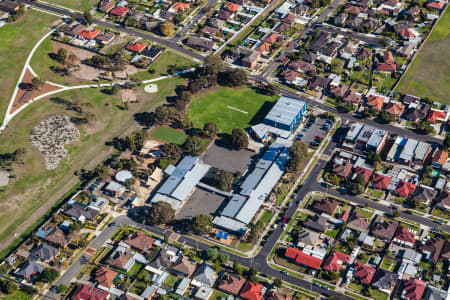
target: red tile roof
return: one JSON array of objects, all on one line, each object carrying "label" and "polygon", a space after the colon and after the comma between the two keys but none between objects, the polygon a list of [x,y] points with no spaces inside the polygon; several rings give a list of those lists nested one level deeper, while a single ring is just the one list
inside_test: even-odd
[{"label": "red tile roof", "polygon": [[190,8],[190,5],[186,3],[179,2],[175,2],[172,6],[171,8],[176,12],[182,11],[186,10]]},{"label": "red tile roof", "polygon": [[395,62],[394,64],[379,63],[378,65],[377,63],[377,69],[378,71],[391,72],[395,72],[396,70],[396,66]]},{"label": "red tile roof", "polygon": [[356,277],[363,283],[368,284],[370,284],[374,276],[376,271],[375,269],[365,265],[361,262],[357,261],[354,268],[355,268],[354,275]]},{"label": "red tile roof", "polygon": [[82,30],[78,35],[86,39],[90,39],[88,40],[94,39],[99,33],[100,35],[100,30],[96,29],[92,29],[94,30]]},{"label": "red tile roof", "polygon": [[381,110],[385,99],[382,97],[372,95],[368,98],[367,103],[367,105],[378,110]]},{"label": "red tile roof", "polygon": [[143,233],[139,232],[136,232],[132,234],[123,239],[123,242],[138,250],[145,251],[149,250],[152,246],[155,240],[151,237]]},{"label": "red tile roof", "polygon": [[434,2],[430,2],[426,4],[426,7],[434,9],[440,10],[445,6],[445,2],[441,1],[432,1]]},{"label": "red tile roof", "polygon": [[228,11],[232,12],[236,12],[240,7],[240,6],[241,5],[230,2],[227,2],[226,4],[225,2],[225,7]]},{"label": "red tile roof", "polygon": [[446,113],[442,111],[432,110],[430,110],[426,121],[435,122],[439,119],[444,120],[446,119]]},{"label": "red tile roof", "polygon": [[403,290],[404,288],[404,295],[407,299],[412,300],[417,300],[421,299],[425,291],[426,286],[425,282],[418,279],[410,279],[404,283]]},{"label": "red tile roof", "polygon": [[408,197],[409,195],[415,191],[416,187],[417,186],[413,184],[402,180],[400,180],[394,192],[404,197]]},{"label": "red tile roof", "polygon": [[392,178],[385,175],[379,173],[375,173],[372,178],[372,181],[374,188],[379,189],[387,189],[392,179]]},{"label": "red tile roof", "polygon": [[298,249],[291,247],[290,247],[286,249],[286,251],[285,256],[289,258],[294,259],[298,263],[309,267],[315,269],[319,269],[322,262],[322,260],[318,258],[309,255],[305,253]]},{"label": "red tile roof", "polygon": [[402,241],[406,243],[410,243],[414,244],[415,242],[415,238],[414,233],[410,232],[408,227],[400,226],[399,226],[394,236],[394,240],[395,239]]},{"label": "red tile roof", "polygon": [[225,274],[218,283],[217,288],[220,290],[237,296],[244,285],[246,281],[246,279],[240,276],[232,274]]},{"label": "red tile roof", "polygon": [[129,44],[127,47],[128,50],[139,53],[147,46],[145,43],[141,43],[137,42],[135,43]]},{"label": "red tile roof", "polygon": [[240,297],[244,299],[253,300],[258,300],[262,299],[263,294],[262,291],[263,286],[261,284],[248,281],[242,290],[240,294]]},{"label": "red tile roof", "polygon": [[76,300],[101,300],[106,299],[109,297],[109,293],[100,289],[95,288],[87,285],[85,284],[81,284],[71,299]]},{"label": "red tile roof", "polygon": [[405,106],[403,104],[395,103],[389,103],[385,105],[384,106],[383,110],[392,115],[399,117],[403,114],[405,110]]},{"label": "red tile roof", "polygon": [[340,267],[341,267],[342,263],[348,263],[350,259],[350,255],[345,254],[341,252],[334,250],[331,255],[329,255],[327,259],[325,261],[323,267],[325,270],[332,271],[339,271]]},{"label": "red tile roof", "polygon": [[95,280],[99,283],[98,284],[105,287],[110,288],[112,287],[114,278],[116,277],[118,273],[103,266],[96,270],[95,276]]},{"label": "red tile roof", "polygon": [[367,183],[372,175],[373,174],[373,170],[372,170],[362,167],[359,166],[355,168],[354,171],[355,174],[363,176],[365,183]]},{"label": "red tile roof", "polygon": [[119,6],[117,6],[111,10],[110,13],[114,15],[121,16],[125,16],[129,10],[128,8]]}]

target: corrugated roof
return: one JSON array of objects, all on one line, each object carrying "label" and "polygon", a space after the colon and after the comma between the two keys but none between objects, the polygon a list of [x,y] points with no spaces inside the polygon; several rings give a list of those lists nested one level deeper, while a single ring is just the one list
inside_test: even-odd
[{"label": "corrugated roof", "polygon": [[252,173],[248,175],[246,179],[242,184],[241,187],[240,185],[241,190],[240,194],[242,195],[249,196],[250,194],[261,180],[265,172],[265,169],[261,169],[257,168],[259,169],[254,169]]},{"label": "corrugated roof", "polygon": [[418,140],[412,139],[408,139],[399,157],[401,159],[407,161],[411,161],[414,155],[415,150],[418,144]]},{"label": "corrugated roof", "polygon": [[243,196],[239,195],[234,195],[230,200],[224,209],[221,215],[224,216],[232,218],[236,215],[244,204],[247,198]]},{"label": "corrugated roof", "polygon": [[227,229],[231,231],[243,233],[247,230],[246,224],[231,218],[223,216],[218,216],[214,218],[213,223],[214,224],[223,228]]},{"label": "corrugated roof", "polygon": [[173,192],[182,179],[182,177],[180,177],[172,175],[165,181],[163,185],[159,188],[158,193],[169,195]]},{"label": "corrugated roof", "polygon": [[357,138],[357,141],[365,143],[367,143],[370,138],[375,130],[375,129],[373,126],[365,125],[363,129],[360,132]]},{"label": "corrugated roof", "polygon": [[364,126],[363,124],[359,123],[354,123],[350,128],[345,138],[346,140],[351,141],[353,142],[359,134]]},{"label": "corrugated roof", "polygon": [[203,164],[197,163],[192,169],[192,170],[187,173],[182,181],[176,188],[171,195],[172,197],[177,199],[181,201],[184,201],[190,193],[195,186],[200,180],[209,170],[209,166]]},{"label": "corrugated roof", "polygon": [[422,141],[419,141],[415,151],[415,158],[419,160],[424,160],[426,155],[431,147],[430,144],[427,143]]},{"label": "corrugated roof", "polygon": [[153,203],[162,202],[160,201],[170,204],[175,211],[179,208],[182,202],[178,200],[163,194],[157,193],[156,193],[152,199],[151,202]]},{"label": "corrugated roof", "polygon": [[262,204],[269,194],[284,172],[284,166],[289,158],[288,152],[288,148],[285,148],[278,157],[269,169],[254,191],[250,195],[249,199],[247,201],[242,207],[238,214],[236,215],[236,219],[244,223],[248,224],[259,209]]},{"label": "corrugated roof", "polygon": [[375,148],[378,147],[381,142],[386,134],[386,130],[376,129],[373,133],[369,139],[367,143],[368,146],[375,147]]},{"label": "corrugated roof", "polygon": [[178,163],[177,168],[185,169],[189,170],[198,162],[199,158],[198,156],[186,156],[182,159],[183,160]]},{"label": "corrugated roof", "polygon": [[256,166],[256,168],[267,169],[269,168],[272,163],[276,158],[283,148],[283,145],[282,145],[278,143],[273,143],[265,152],[261,159],[259,161]]},{"label": "corrugated roof", "polygon": [[305,108],[306,102],[284,96],[281,96],[278,100],[274,106],[266,116],[265,119],[278,123],[285,125],[290,126],[300,112]]}]

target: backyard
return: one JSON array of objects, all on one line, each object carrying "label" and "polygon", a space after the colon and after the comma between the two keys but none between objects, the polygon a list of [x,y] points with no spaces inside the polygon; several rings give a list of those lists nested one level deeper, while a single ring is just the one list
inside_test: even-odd
[{"label": "backyard", "polygon": [[203,128],[204,124],[211,122],[215,122],[221,131],[221,132],[230,134],[234,128],[246,128],[263,121],[263,119],[272,106],[277,97],[271,97],[256,93],[254,90],[247,88],[236,89],[226,88],[220,88],[215,90],[204,93],[194,98],[188,109],[188,116],[196,128]]},{"label": "backyard", "polygon": [[31,9],[27,11],[26,15],[17,22],[0,27],[0,57],[0,70],[8,70],[0,73],[0,82],[2,82],[2,88],[0,91],[0,123],[3,121],[4,115],[7,108],[9,99],[11,95],[25,63],[26,59],[34,45],[49,29],[50,25],[57,20],[57,17],[40,12],[35,11]]},{"label": "backyard", "polygon": [[[181,78],[158,82],[159,94],[146,94],[141,87],[136,92],[137,96],[144,101],[129,106],[128,110],[123,109],[120,97],[113,97],[96,89],[88,89],[69,91],[56,95],[60,98],[81,104],[83,108],[94,116],[91,124],[77,126],[80,132],[81,136],[77,142],[65,147],[68,151],[67,155],[61,162],[58,168],[49,171],[44,168],[44,161],[40,152],[31,146],[29,139],[30,129],[43,119],[55,114],[64,114],[70,117],[77,116],[75,112],[66,108],[61,102],[54,98],[41,100],[29,106],[14,119],[2,134],[0,138],[0,153],[9,153],[19,148],[24,148],[26,152],[22,164],[13,171],[15,178],[10,181],[9,185],[0,189],[1,202],[0,224],[2,229],[0,233],[0,245],[2,249],[13,240],[14,232],[20,233],[37,220],[38,216],[43,215],[52,205],[78,182],[78,177],[74,175],[75,171],[82,169],[91,169],[111,153],[111,149],[104,144],[115,137],[127,135],[139,128],[133,117],[134,113],[151,110],[164,101],[166,97],[173,94],[176,86],[183,82]],[[3,217],[7,215],[14,217]]]},{"label": "backyard", "polygon": [[450,78],[450,59],[449,55],[442,55],[450,52],[450,11],[448,8],[427,41],[413,62],[408,71],[402,79],[397,89],[399,92],[411,94],[421,97],[426,97],[434,101],[438,101],[446,104],[450,104],[450,99],[448,96],[450,93],[450,83],[448,79]]}]

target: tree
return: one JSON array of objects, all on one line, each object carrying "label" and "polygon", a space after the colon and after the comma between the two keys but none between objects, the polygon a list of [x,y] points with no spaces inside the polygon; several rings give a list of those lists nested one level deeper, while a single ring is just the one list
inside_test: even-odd
[{"label": "tree", "polygon": [[15,292],[18,288],[18,286],[13,282],[9,280],[5,280],[1,282],[0,283],[0,287],[3,292],[7,294],[11,294]]},{"label": "tree", "polygon": [[382,159],[381,159],[380,155],[375,152],[369,152],[367,156],[367,160],[376,168],[382,163]]},{"label": "tree", "polygon": [[423,134],[431,134],[435,132],[434,128],[431,126],[431,122],[427,121],[420,121],[416,123],[416,130]]},{"label": "tree", "polygon": [[171,205],[166,202],[160,201],[162,202],[153,203],[149,210],[148,211],[147,217],[147,221],[151,224],[159,225],[162,224],[166,224],[170,222],[174,219],[175,215],[175,211],[172,207]]},{"label": "tree", "polygon": [[276,278],[273,283],[274,286],[278,288],[281,288],[283,284],[282,280],[278,278]]},{"label": "tree", "polygon": [[289,149],[290,158],[289,159],[286,165],[287,170],[293,172],[299,171],[301,167],[301,165],[304,160],[304,159],[308,157],[308,146],[304,143],[299,141],[295,141],[293,145]]},{"label": "tree", "polygon": [[57,53],[56,56],[56,60],[60,63],[65,64],[66,60],[68,57],[68,53],[67,49],[63,48],[60,48]]},{"label": "tree", "polygon": [[409,205],[412,209],[415,209],[419,207],[420,205],[419,200],[415,198],[412,198],[411,200],[410,198]]},{"label": "tree", "polygon": [[246,133],[241,129],[239,128],[237,128],[232,130],[231,143],[232,148],[239,150],[244,149],[248,147],[248,137]]},{"label": "tree", "polygon": [[166,106],[158,106],[155,110],[154,117],[154,121],[158,124],[164,124],[168,123],[171,119],[171,114],[170,109]]},{"label": "tree", "polygon": [[217,134],[219,130],[216,123],[214,122],[208,122],[210,123],[206,123],[203,128],[203,132],[209,137],[212,138],[216,137]]},{"label": "tree", "polygon": [[60,284],[58,287],[58,293],[65,293],[68,289],[68,287],[64,284]]},{"label": "tree", "polygon": [[363,193],[365,188],[365,181],[363,176],[359,174],[351,184],[350,188],[352,193],[356,194],[358,195]]},{"label": "tree", "polygon": [[120,91],[120,87],[117,85],[113,85],[111,88],[111,95],[117,95]]},{"label": "tree", "polygon": [[390,43],[390,39],[387,37],[383,37],[382,39],[382,43],[383,47],[387,47]]},{"label": "tree", "polygon": [[218,253],[217,248],[212,247],[208,249],[207,248],[206,255],[207,259],[211,260],[212,261],[216,260],[218,256]]},{"label": "tree", "polygon": [[46,82],[42,79],[38,77],[35,77],[32,79],[31,86],[34,90],[35,89],[40,90],[40,89],[45,83]]},{"label": "tree", "polygon": [[382,111],[379,115],[379,120],[382,122],[387,124],[395,121],[395,117],[391,114],[385,111]]},{"label": "tree", "polygon": [[183,151],[181,147],[179,145],[171,143],[167,143],[169,144],[163,144],[160,148],[161,152],[163,157],[175,160],[179,160],[181,156]]},{"label": "tree", "polygon": [[195,216],[193,220],[192,221],[192,228],[194,232],[201,235],[208,234],[212,231],[212,226],[213,228],[212,222],[212,218],[210,215],[200,214],[196,216]]},{"label": "tree", "polygon": [[394,211],[393,216],[395,218],[401,217],[400,216],[400,212],[398,211]]},{"label": "tree", "polygon": [[198,156],[199,155],[205,151],[205,145],[200,137],[194,136],[189,136],[186,140],[182,146],[183,150],[188,153],[194,156]]},{"label": "tree", "polygon": [[225,253],[219,253],[218,258],[221,263],[224,264],[228,263],[229,259],[229,255]]},{"label": "tree", "polygon": [[256,282],[257,280],[257,276],[258,272],[256,268],[252,267],[251,266],[248,270],[248,280],[253,281],[251,282]]},{"label": "tree", "polygon": [[231,87],[236,87],[241,86],[247,83],[247,75],[245,71],[239,68],[234,69],[232,68],[227,68],[226,71],[220,73],[218,80],[220,85]]},{"label": "tree", "polygon": [[230,172],[222,170],[219,170],[216,175],[217,187],[222,190],[224,191],[228,190],[231,186],[234,180],[234,175]]},{"label": "tree", "polygon": [[233,269],[236,274],[240,276],[241,274],[242,276],[243,270],[243,269],[241,265],[235,260],[234,259],[233,265]]},{"label": "tree", "polygon": [[84,17],[87,25],[89,26],[90,25],[93,23],[93,18],[92,14],[88,11],[85,11],[83,14]]},{"label": "tree", "polygon": [[280,93],[280,88],[277,86],[271,83],[264,85],[261,88],[262,92],[266,95],[271,96],[279,95]]},{"label": "tree", "polygon": [[39,282],[50,283],[54,281],[59,277],[59,273],[56,269],[50,268],[45,268],[39,276],[38,280]]},{"label": "tree", "polygon": [[164,21],[166,22],[161,23],[159,29],[161,34],[165,36],[172,36],[174,32],[174,24],[168,21]]}]

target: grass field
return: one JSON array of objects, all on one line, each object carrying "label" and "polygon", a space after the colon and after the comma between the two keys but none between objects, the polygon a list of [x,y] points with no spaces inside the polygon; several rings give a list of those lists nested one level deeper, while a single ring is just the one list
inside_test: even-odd
[{"label": "grass field", "polygon": [[3,25],[0,29],[0,71],[0,81],[2,84],[0,91],[0,123],[2,122],[10,99],[27,57],[34,45],[45,33],[49,31],[49,27],[53,22],[57,20],[57,17],[32,10],[28,10],[25,16],[15,23]]},{"label": "grass field", "polygon": [[180,131],[164,126],[159,126],[157,129],[152,132],[151,137],[170,143],[181,145],[186,141],[187,137],[187,136],[184,132]]},{"label": "grass field", "polygon": [[84,12],[85,11],[89,10],[93,6],[98,4],[98,1],[94,0],[46,0],[46,2],[59,6],[61,6],[80,11]]},{"label": "grass field", "polygon": [[273,105],[277,97],[271,97],[259,94],[253,90],[248,88],[237,89],[225,88],[220,88],[201,95],[194,99],[190,105],[188,111],[189,120],[193,122],[194,126],[198,128],[203,128],[204,124],[210,122],[215,122],[219,128],[223,133],[231,133],[232,129],[237,128],[247,128],[262,121],[264,117]]},{"label": "grass field", "polygon": [[413,62],[408,71],[402,79],[397,89],[399,92],[413,94],[422,97],[426,97],[434,101],[438,101],[446,104],[450,104],[450,56],[447,54],[450,53],[450,11],[448,8],[445,13],[428,39],[422,49]]},{"label": "grass field", "polygon": [[56,170],[45,170],[43,156],[29,143],[29,132],[39,121],[53,114],[63,113],[69,116],[74,116],[75,112],[66,110],[65,106],[56,103],[47,99],[38,101],[28,107],[12,121],[0,137],[0,153],[12,152],[20,146],[27,150],[23,165],[16,168],[14,172],[16,178],[12,179],[7,187],[0,189],[0,248],[4,248],[8,239],[10,243],[14,232],[21,232],[47,211],[53,204],[79,181],[74,172],[83,168],[88,169],[92,168],[110,154],[112,149],[105,146],[105,142],[110,140],[114,137],[126,135],[139,128],[134,119],[135,113],[151,110],[165,100],[166,97],[173,94],[176,86],[182,83],[182,79],[173,78],[169,80],[158,82],[159,93],[155,94],[144,94],[142,86],[136,93],[140,101],[136,104],[130,105],[128,111],[122,108],[120,97],[113,97],[103,93],[97,89],[88,89],[69,91],[56,95],[67,100],[85,102],[84,109],[95,115],[95,122],[91,125],[85,125],[78,127],[82,136],[76,143],[66,147],[68,154]]},{"label": "grass field", "polygon": [[166,50],[157,60],[157,61],[152,64],[148,70],[137,73],[135,75],[138,79],[143,80],[151,79],[163,76],[168,75],[168,71],[171,66],[175,66],[178,68],[192,67],[196,65],[194,62],[180,55],[176,54],[169,50]]}]

